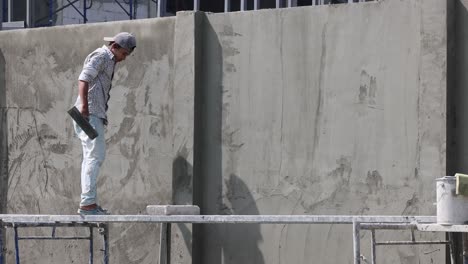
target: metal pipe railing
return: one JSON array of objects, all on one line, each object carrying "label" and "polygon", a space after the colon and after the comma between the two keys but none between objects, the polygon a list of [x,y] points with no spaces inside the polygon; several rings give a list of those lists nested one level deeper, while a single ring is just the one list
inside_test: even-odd
[{"label": "metal pipe railing", "polygon": [[[108,255],[109,249],[107,224],[112,223],[136,222],[141,223],[160,223],[167,227],[160,229],[166,233],[170,232],[171,223],[227,224],[333,224],[352,224],[354,264],[360,264],[362,257],[360,253],[360,234],[362,230],[370,230],[372,243],[371,254],[372,263],[376,264],[376,256],[375,252],[376,246],[397,245],[413,245],[444,244],[449,245],[452,259],[454,259],[453,242],[451,238],[447,241],[416,241],[413,230],[425,231],[419,227],[436,222],[436,216],[367,216],[345,215],[88,215],[84,216],[78,215],[0,215],[0,249],[3,248],[4,227],[13,227],[15,232],[15,247],[17,251],[17,258],[19,262],[19,250],[18,241],[22,239],[43,239],[43,237],[19,237],[17,231],[18,227],[67,226],[96,226],[101,227],[100,232],[104,240],[104,263],[108,264]],[[412,232],[410,241],[390,241],[378,242],[375,238],[375,230],[403,230],[408,229]],[[85,239],[85,237],[63,237],[59,239]],[[3,250],[1,250],[0,257],[0,264],[3,264]],[[169,240],[170,236],[162,234],[161,239]],[[162,260],[169,260],[170,256],[160,256]],[[166,241],[166,247],[170,247],[170,241]],[[171,252],[166,249],[159,252]],[[92,240],[89,247],[92,248]],[[52,237],[56,237],[53,232]]]}]

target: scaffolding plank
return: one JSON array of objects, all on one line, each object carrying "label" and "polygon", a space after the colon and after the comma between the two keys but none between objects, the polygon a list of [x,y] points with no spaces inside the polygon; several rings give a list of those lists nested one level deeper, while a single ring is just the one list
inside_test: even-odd
[{"label": "scaffolding plank", "polygon": [[413,222],[422,223],[436,223],[436,216],[379,216],[333,215],[167,215],[72,215],[36,215],[14,214],[0,214],[0,220],[6,223],[121,223],[125,222],[158,223],[246,223],[273,224],[347,224],[351,224],[356,221],[362,223],[409,223]]},{"label": "scaffolding plank", "polygon": [[451,225],[431,224],[417,224],[417,227],[418,231],[440,232],[468,232],[468,225]]},{"label": "scaffolding plank", "polygon": [[200,209],[198,206],[188,205],[147,205],[146,210],[148,215],[199,215],[200,213]]}]

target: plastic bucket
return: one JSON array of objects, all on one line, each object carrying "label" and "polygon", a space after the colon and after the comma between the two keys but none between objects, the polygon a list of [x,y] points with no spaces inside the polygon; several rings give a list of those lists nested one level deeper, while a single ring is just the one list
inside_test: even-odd
[{"label": "plastic bucket", "polygon": [[437,212],[437,223],[447,225],[460,224],[464,224],[468,222],[468,196],[456,195],[456,178],[452,176],[447,176],[440,178],[436,179]]}]

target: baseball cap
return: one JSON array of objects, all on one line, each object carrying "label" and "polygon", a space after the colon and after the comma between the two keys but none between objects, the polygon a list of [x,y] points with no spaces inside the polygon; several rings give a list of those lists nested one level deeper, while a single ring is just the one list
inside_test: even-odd
[{"label": "baseball cap", "polygon": [[119,33],[113,37],[104,37],[104,41],[113,42],[117,43],[117,44],[123,48],[127,49],[130,53],[133,51],[136,46],[136,38],[131,34],[127,32],[121,32]]}]

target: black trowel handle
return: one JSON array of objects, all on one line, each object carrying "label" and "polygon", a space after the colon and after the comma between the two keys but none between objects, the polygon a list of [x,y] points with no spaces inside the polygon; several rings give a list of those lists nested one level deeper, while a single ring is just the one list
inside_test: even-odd
[{"label": "black trowel handle", "polygon": [[98,134],[95,129],[91,126],[88,120],[84,117],[83,116],[79,110],[74,106],[74,107],[67,111],[72,118],[78,125],[88,136],[91,139],[95,139],[98,135]]}]

